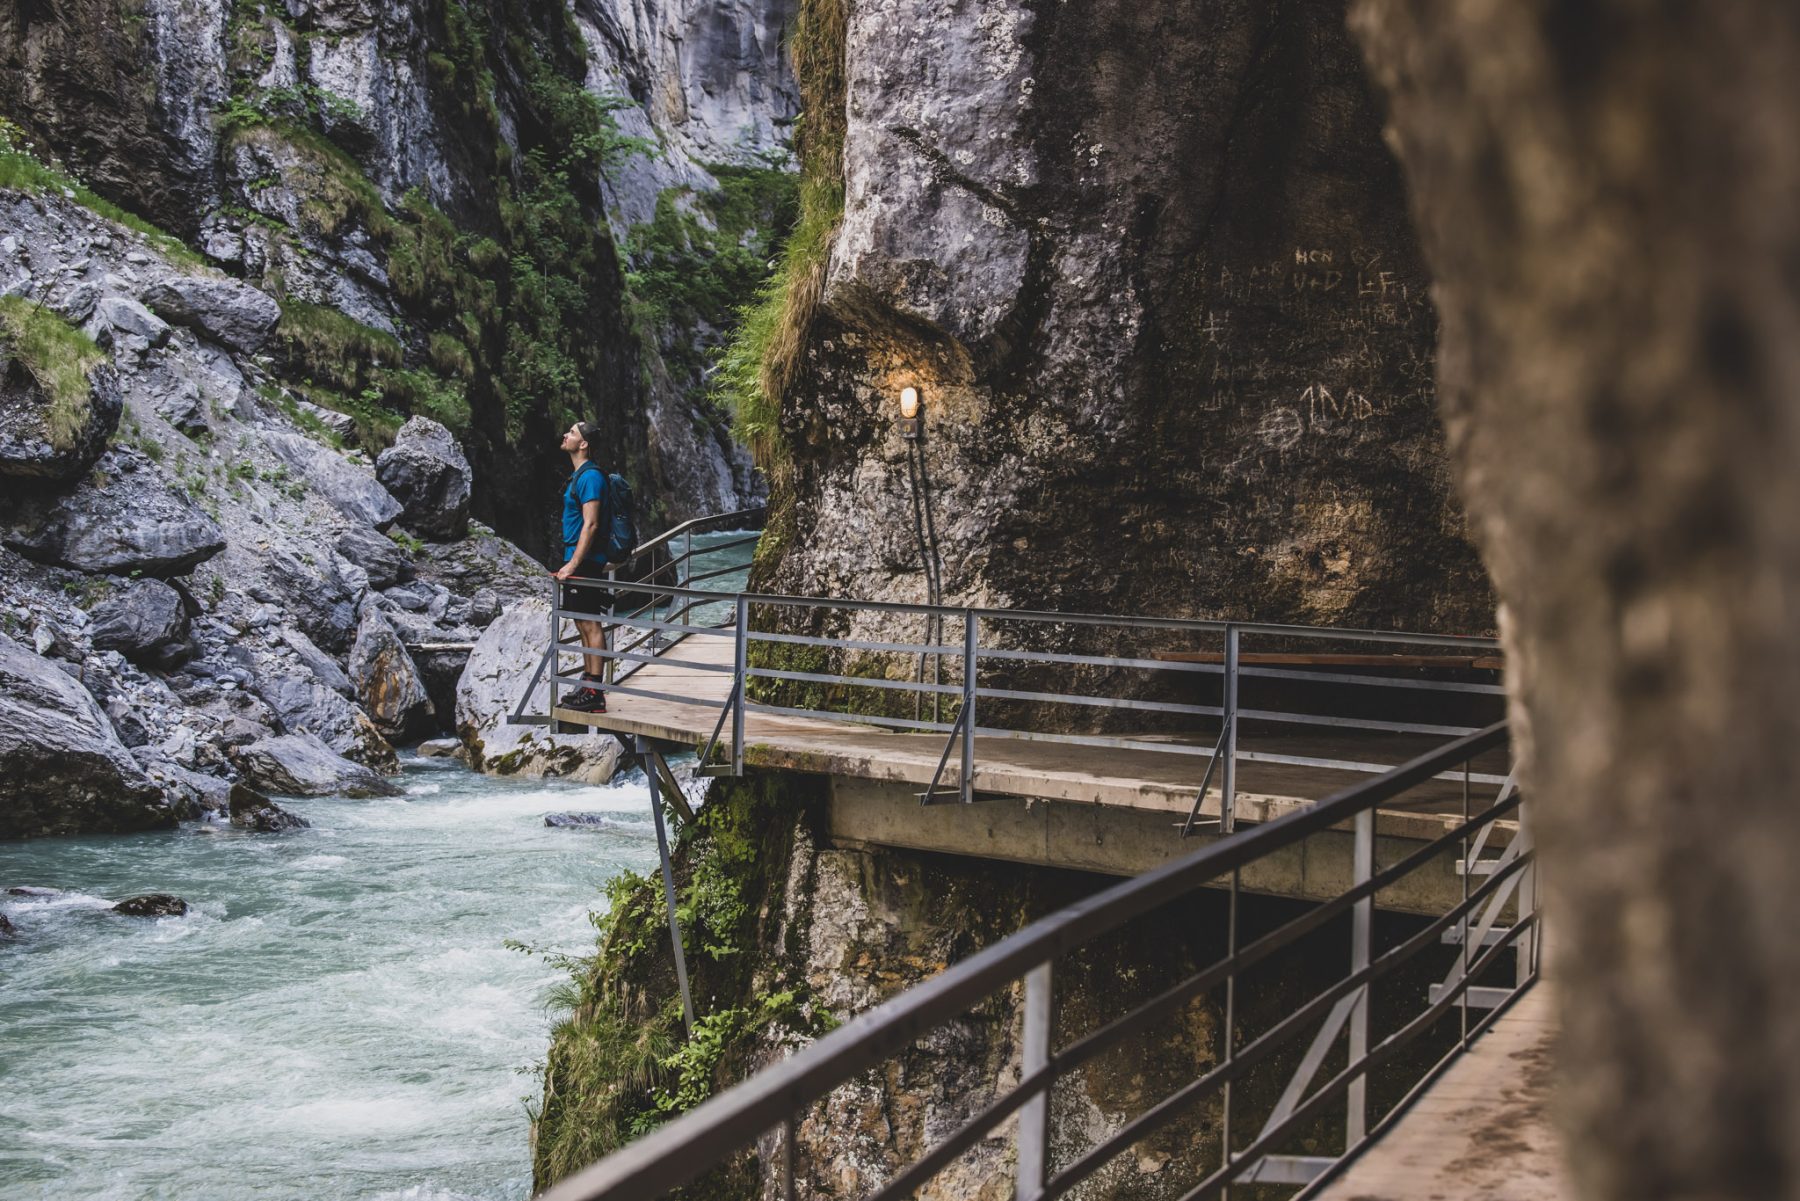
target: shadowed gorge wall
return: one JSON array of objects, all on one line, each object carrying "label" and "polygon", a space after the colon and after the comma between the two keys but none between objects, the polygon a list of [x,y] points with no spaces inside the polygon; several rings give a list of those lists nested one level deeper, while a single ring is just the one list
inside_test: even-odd
[{"label": "shadowed gorge wall", "polygon": [[[1265,5],[985,4],[850,6],[845,41],[844,207],[821,303],[780,406],[783,453],[791,458],[791,506],[761,566],[760,585],[782,591],[1052,608],[1217,616],[1471,632],[1492,627],[1492,599],[1452,495],[1431,384],[1436,323],[1405,200],[1340,2]],[[926,435],[917,459],[897,431],[897,392],[911,382],[925,393]]]}]

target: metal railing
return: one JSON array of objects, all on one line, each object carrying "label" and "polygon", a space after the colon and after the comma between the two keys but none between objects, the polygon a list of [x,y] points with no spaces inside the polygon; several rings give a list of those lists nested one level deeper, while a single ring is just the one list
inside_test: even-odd
[{"label": "metal railing", "polygon": [[[920,801],[973,800],[980,787],[979,739],[1039,742],[1186,757],[1194,763],[1195,796],[1182,830],[1236,828],[1241,764],[1378,774],[1432,742],[1473,732],[1490,718],[1443,717],[1446,707],[1500,709],[1499,644],[1491,638],[1270,624],[942,606],[713,591],[692,586],[702,575],[682,585],[631,584],[653,598],[631,614],[600,616],[555,610],[550,654],[586,652],[578,643],[555,641],[554,626],[565,617],[608,621],[637,635],[600,657],[625,666],[602,691],[692,704],[695,698],[624,683],[649,661],[732,678],[701,758],[701,774],[742,774],[746,715],[817,717],[945,738],[936,772]],[[771,653],[866,656],[863,673],[768,663]],[[732,640],[732,664],[674,654],[674,644],[691,637]],[[800,633],[769,627],[796,616],[817,626],[829,620],[875,627],[862,637]],[[1077,717],[1045,720],[1050,711],[1086,713],[1091,721],[1161,722],[1161,730],[1096,732]],[[799,698],[758,699],[758,687],[808,688],[840,698],[830,705]],[[1058,686],[1049,676],[1059,671],[1119,685],[1111,693]],[[1085,631],[1109,640],[1111,646],[1088,653],[1067,647]],[[1201,805],[1216,780],[1220,798],[1219,816],[1201,819]],[[730,721],[729,763],[711,762]],[[1478,769],[1472,782],[1498,786],[1504,775]],[[889,631],[909,623],[923,629],[925,639]],[[1278,731],[1302,731],[1313,740],[1309,746]],[[1261,702],[1245,703],[1249,687],[1266,694]],[[1405,649],[1408,655],[1344,648]],[[896,676],[895,661],[917,665]],[[982,716],[1002,705],[1000,720]]]},{"label": "metal railing", "polygon": [[[869,1192],[870,1201],[907,1197],[980,1140],[1011,1134],[1017,1201],[1057,1198],[1106,1169],[1121,1153],[1203,1104],[1216,1105],[1221,1134],[1215,1159],[1183,1163],[1186,1201],[1215,1197],[1236,1184],[1285,1184],[1311,1189],[1394,1120],[1499,1012],[1537,979],[1539,946],[1534,857],[1519,795],[1510,778],[1476,810],[1473,759],[1506,746],[1506,728],[1497,723],[1304,808],[1256,826],[1064,908],[861,1015],[804,1049],[549,1190],[543,1201],[641,1201],[661,1195],[756,1147],[779,1198],[797,1196],[796,1128],[828,1096],[989,999],[1024,983],[1019,1022],[1023,1064],[1015,1081],[997,1081],[977,1113]],[[1058,1045],[1055,1036],[1057,962],[1202,887],[1229,887],[1227,953],[1108,1022]],[[1134,1114],[1092,1145],[1052,1145],[1049,1116],[1055,1089],[1080,1085],[1079,1072],[1126,1037],[1181,1023],[1186,1007],[1203,998],[1223,1011],[1222,1031],[1210,1066]],[[1314,838],[1344,838],[1352,838],[1353,880],[1339,895],[1243,942],[1239,900],[1243,871]],[[1238,991],[1244,975],[1305,938],[1335,937],[1347,925],[1345,973],[1315,994],[1256,1026]],[[1376,949],[1376,897],[1444,857],[1455,858],[1463,899]],[[1377,809],[1448,773],[1462,781],[1462,817],[1430,842],[1377,843]],[[1304,1039],[1305,1051],[1272,1105],[1272,1083]],[[1370,1085],[1376,1072],[1384,1095],[1405,1091],[1391,1104],[1372,1103]],[[1441,983],[1420,988],[1426,966]],[[1320,1070],[1342,1061],[1321,1083]]]}]

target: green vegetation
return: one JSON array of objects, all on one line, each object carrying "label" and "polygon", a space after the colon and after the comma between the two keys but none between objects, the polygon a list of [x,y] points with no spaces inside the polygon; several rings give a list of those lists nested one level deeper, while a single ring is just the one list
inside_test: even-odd
[{"label": "green vegetation", "polygon": [[706,330],[729,330],[770,277],[769,261],[779,254],[793,226],[798,208],[797,176],[775,165],[763,167],[709,166],[720,191],[697,194],[686,188],[668,188],[658,199],[654,219],[631,230],[623,249],[631,265],[625,277],[635,317],[644,328],[679,331],[662,348],[663,359],[677,380],[696,385],[713,352],[703,339]]},{"label": "green vegetation", "polygon": [[360,323],[330,307],[289,299],[281,301],[281,318],[276,328],[276,339],[290,363],[309,378],[341,391],[359,391],[373,383],[382,368],[398,368],[404,359],[402,346],[394,336]]},{"label": "green vegetation", "polygon": [[146,220],[99,196],[65,172],[42,161],[32,152],[19,126],[0,116],[0,189],[10,189],[36,194],[52,191],[63,194],[101,217],[141,235],[162,255],[178,265],[188,268],[200,268],[203,264],[202,258],[178,239]]},{"label": "green vegetation", "polygon": [[721,355],[714,381],[715,397],[735,415],[737,435],[769,475],[778,505],[788,457],[780,432],[781,401],[798,374],[801,355],[822,295],[830,250],[843,211],[844,195],[842,172],[846,85],[844,59],[846,0],[802,0],[793,35],[792,52],[804,109],[794,137],[800,161],[799,217],[775,273],[743,310],[734,336]]},{"label": "green vegetation", "polygon": [[410,555],[416,556],[423,552],[425,545],[423,541],[409,534],[397,526],[388,529],[388,537]]},{"label": "green vegetation", "polygon": [[794,961],[765,945],[779,927],[779,896],[785,882],[795,826],[818,801],[793,780],[753,775],[743,780],[717,782],[694,822],[677,832],[678,910],[688,948],[697,1021],[691,1038],[685,1032],[670,959],[661,881],[628,873],[608,883],[606,911],[591,918],[599,932],[598,952],[591,958],[559,960],[572,977],[551,999],[568,1014],[556,1027],[544,1073],[544,1096],[533,1116],[536,1185],[542,1188],[701,1102],[744,1071],[761,1035],[776,1024],[816,1036],[830,1027],[829,1016],[816,1011],[803,982],[768,979],[770,964]]},{"label": "green vegetation", "polygon": [[16,296],[0,297],[0,339],[6,344],[1,348],[20,358],[50,400],[47,421],[49,441],[58,451],[72,450],[88,422],[90,413],[90,372],[106,357],[93,341],[54,312]]}]

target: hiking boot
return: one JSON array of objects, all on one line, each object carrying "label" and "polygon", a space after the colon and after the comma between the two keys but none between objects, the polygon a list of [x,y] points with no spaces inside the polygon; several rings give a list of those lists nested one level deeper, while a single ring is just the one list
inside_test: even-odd
[{"label": "hiking boot", "polygon": [[560,707],[572,711],[591,713],[606,713],[606,698],[604,692],[585,686],[569,697],[563,700]]}]

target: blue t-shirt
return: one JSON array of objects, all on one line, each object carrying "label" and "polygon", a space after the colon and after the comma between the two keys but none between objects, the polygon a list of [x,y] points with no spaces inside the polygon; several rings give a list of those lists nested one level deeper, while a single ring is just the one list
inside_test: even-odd
[{"label": "blue t-shirt", "polygon": [[[565,560],[573,556],[578,545],[583,525],[582,509],[585,503],[593,501],[605,502],[606,474],[592,463],[586,463],[576,472],[566,490],[563,517],[564,552]],[[597,530],[590,546],[588,562],[598,564],[604,570],[605,531],[601,528]]]}]

